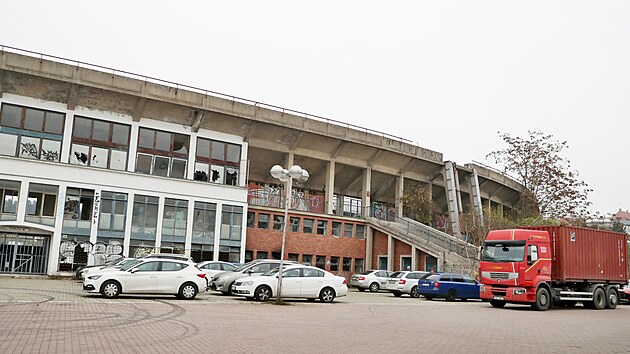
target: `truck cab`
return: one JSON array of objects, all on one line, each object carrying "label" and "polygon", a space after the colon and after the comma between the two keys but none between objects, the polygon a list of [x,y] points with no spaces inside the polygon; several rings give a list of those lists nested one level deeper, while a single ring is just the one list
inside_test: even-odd
[{"label": "truck cab", "polygon": [[552,301],[550,288],[545,285],[549,283],[551,275],[551,252],[549,235],[546,231],[517,229],[510,230],[498,230],[490,231],[483,246],[479,273],[482,285],[480,292],[480,298],[487,300],[495,307],[503,307],[507,303],[528,303],[541,310],[546,310]]}]

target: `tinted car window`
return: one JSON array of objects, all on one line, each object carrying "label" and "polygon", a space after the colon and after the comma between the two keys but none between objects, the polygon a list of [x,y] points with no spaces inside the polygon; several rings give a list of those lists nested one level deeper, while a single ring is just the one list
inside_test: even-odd
[{"label": "tinted car window", "polygon": [[449,275],[443,275],[440,277],[440,281],[445,282],[451,281],[451,276]]},{"label": "tinted car window", "polygon": [[221,264],[214,263],[210,263],[203,266],[202,269],[215,270],[221,270]]},{"label": "tinted car window", "polygon": [[224,270],[228,271],[232,271],[237,268],[236,267],[236,266],[231,264],[221,264],[223,269]]},{"label": "tinted car window", "polygon": [[303,271],[303,276],[306,277],[324,277],[324,272],[320,270],[316,269],[304,268]]},{"label": "tinted car window", "polygon": [[[256,273],[261,273],[269,271],[271,268],[272,270],[272,264],[268,263],[264,263],[262,264],[257,264],[250,268],[251,272]],[[273,268],[277,268],[277,264],[276,266]]]},{"label": "tinted car window", "polygon": [[137,267],[138,271],[138,272],[157,271],[159,263],[160,262],[148,262],[141,264]]},{"label": "tinted car window", "polygon": [[401,278],[406,274],[402,272],[396,272],[394,273],[389,277],[394,278]]},{"label": "tinted car window", "polygon": [[452,281],[455,282],[463,283],[464,281],[464,280],[463,276],[459,275],[452,275]]},{"label": "tinted car window", "polygon": [[409,279],[417,279],[419,278],[419,274],[417,273],[411,273],[407,274],[406,278]]},{"label": "tinted car window", "polygon": [[388,273],[384,271],[380,271],[375,274],[378,277],[388,277]]},{"label": "tinted car window", "polygon": [[464,276],[464,279],[466,283],[468,283],[475,284],[476,282],[475,280],[470,277],[466,276]]},{"label": "tinted car window", "polygon": [[288,277],[286,278],[295,277],[299,277],[300,275],[300,269],[291,269],[284,272],[283,273],[283,277]]},{"label": "tinted car window", "polygon": [[183,263],[173,262],[160,262],[162,263],[161,268],[162,266],[161,271],[178,271],[183,269],[187,267],[188,265]]}]

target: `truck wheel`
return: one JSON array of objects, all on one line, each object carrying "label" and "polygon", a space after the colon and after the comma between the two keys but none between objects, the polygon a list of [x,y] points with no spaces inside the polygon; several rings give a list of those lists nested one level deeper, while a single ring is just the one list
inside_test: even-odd
[{"label": "truck wheel", "polygon": [[532,307],[536,310],[541,311],[545,311],[550,308],[551,300],[550,295],[548,290],[546,288],[542,287],[540,288],[539,288],[536,294],[536,301],[534,305]]},{"label": "truck wheel", "polygon": [[616,290],[612,287],[611,287],[607,290],[606,301],[606,308],[611,309],[615,309],[617,306],[619,302],[619,295]]},{"label": "truck wheel", "polygon": [[505,307],[506,303],[505,301],[495,300],[490,300],[490,302],[491,306],[497,308],[501,308]]},{"label": "truck wheel", "polygon": [[606,295],[603,289],[601,288],[597,288],[593,293],[593,304],[595,309],[598,310],[604,309],[606,306]]}]

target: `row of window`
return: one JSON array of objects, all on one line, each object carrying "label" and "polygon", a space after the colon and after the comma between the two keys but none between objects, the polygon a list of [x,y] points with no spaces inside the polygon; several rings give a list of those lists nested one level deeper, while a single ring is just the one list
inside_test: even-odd
[{"label": "row of window", "polygon": [[[63,207],[63,232],[89,234],[92,223],[98,222],[98,235],[122,238],[125,230],[128,204],[132,203],[131,237],[154,242],[158,224],[159,196],[134,195],[133,201],[129,201],[128,195],[123,193],[68,187]],[[161,233],[163,241],[176,241],[185,239],[188,222],[192,222],[192,238],[205,240],[209,243],[214,243],[217,204],[195,201],[192,205],[194,209],[192,220],[188,220],[188,209],[191,205],[190,201],[171,198],[164,198]],[[29,183],[26,207],[26,221],[54,226],[59,190],[58,186]],[[222,209],[220,239],[222,243],[231,246],[240,243],[243,208],[239,206],[223,205]],[[0,180],[0,210],[1,220],[16,220],[19,199],[20,181]]]},{"label": "row of window", "polygon": [[[316,267],[333,272],[351,272],[358,273],[364,271],[364,258],[357,258],[321,255],[301,254],[289,253],[286,260],[297,262],[302,264]],[[245,250],[245,262],[248,262],[254,259],[280,259],[280,252],[275,252],[261,251]]]},{"label": "row of window", "polygon": [[[365,239],[365,225],[350,222],[332,221],[328,220],[294,216],[289,216],[289,226],[288,231],[309,234],[330,235],[337,237]],[[249,211],[247,218],[247,227],[269,230],[282,230],[285,224],[284,219],[284,215]]]},{"label": "row of window", "polygon": [[[60,162],[61,158],[61,147],[64,133],[65,115],[60,113],[2,103],[0,113],[0,155],[4,155]],[[86,117],[74,116],[69,163],[79,165],[125,171],[128,165],[131,129],[130,125],[105,121]],[[173,178],[186,178],[191,136],[140,127],[138,137],[135,172]],[[196,148],[194,180],[204,181],[238,186],[238,180],[241,150],[241,145],[202,138],[196,138]]]}]

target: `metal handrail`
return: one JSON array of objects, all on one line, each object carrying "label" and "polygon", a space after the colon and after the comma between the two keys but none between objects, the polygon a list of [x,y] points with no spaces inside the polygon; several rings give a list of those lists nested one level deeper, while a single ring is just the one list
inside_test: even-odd
[{"label": "metal handrail", "polygon": [[407,143],[413,143],[412,140],[407,139],[387,133],[356,125],[335,120],[328,118],[278,106],[236,96],[174,82],[103,66],[65,58],[4,45],[0,45],[0,52],[12,52],[18,54],[26,54],[43,59],[51,59],[89,69],[93,69],[116,75],[124,76],[149,82],[149,81],[178,89],[182,88],[194,92],[206,95],[213,95],[236,102],[245,103],[283,113],[288,113],[298,116],[302,116],[307,119],[313,119],[343,127],[350,128],[368,133],[382,136],[382,137]]}]

